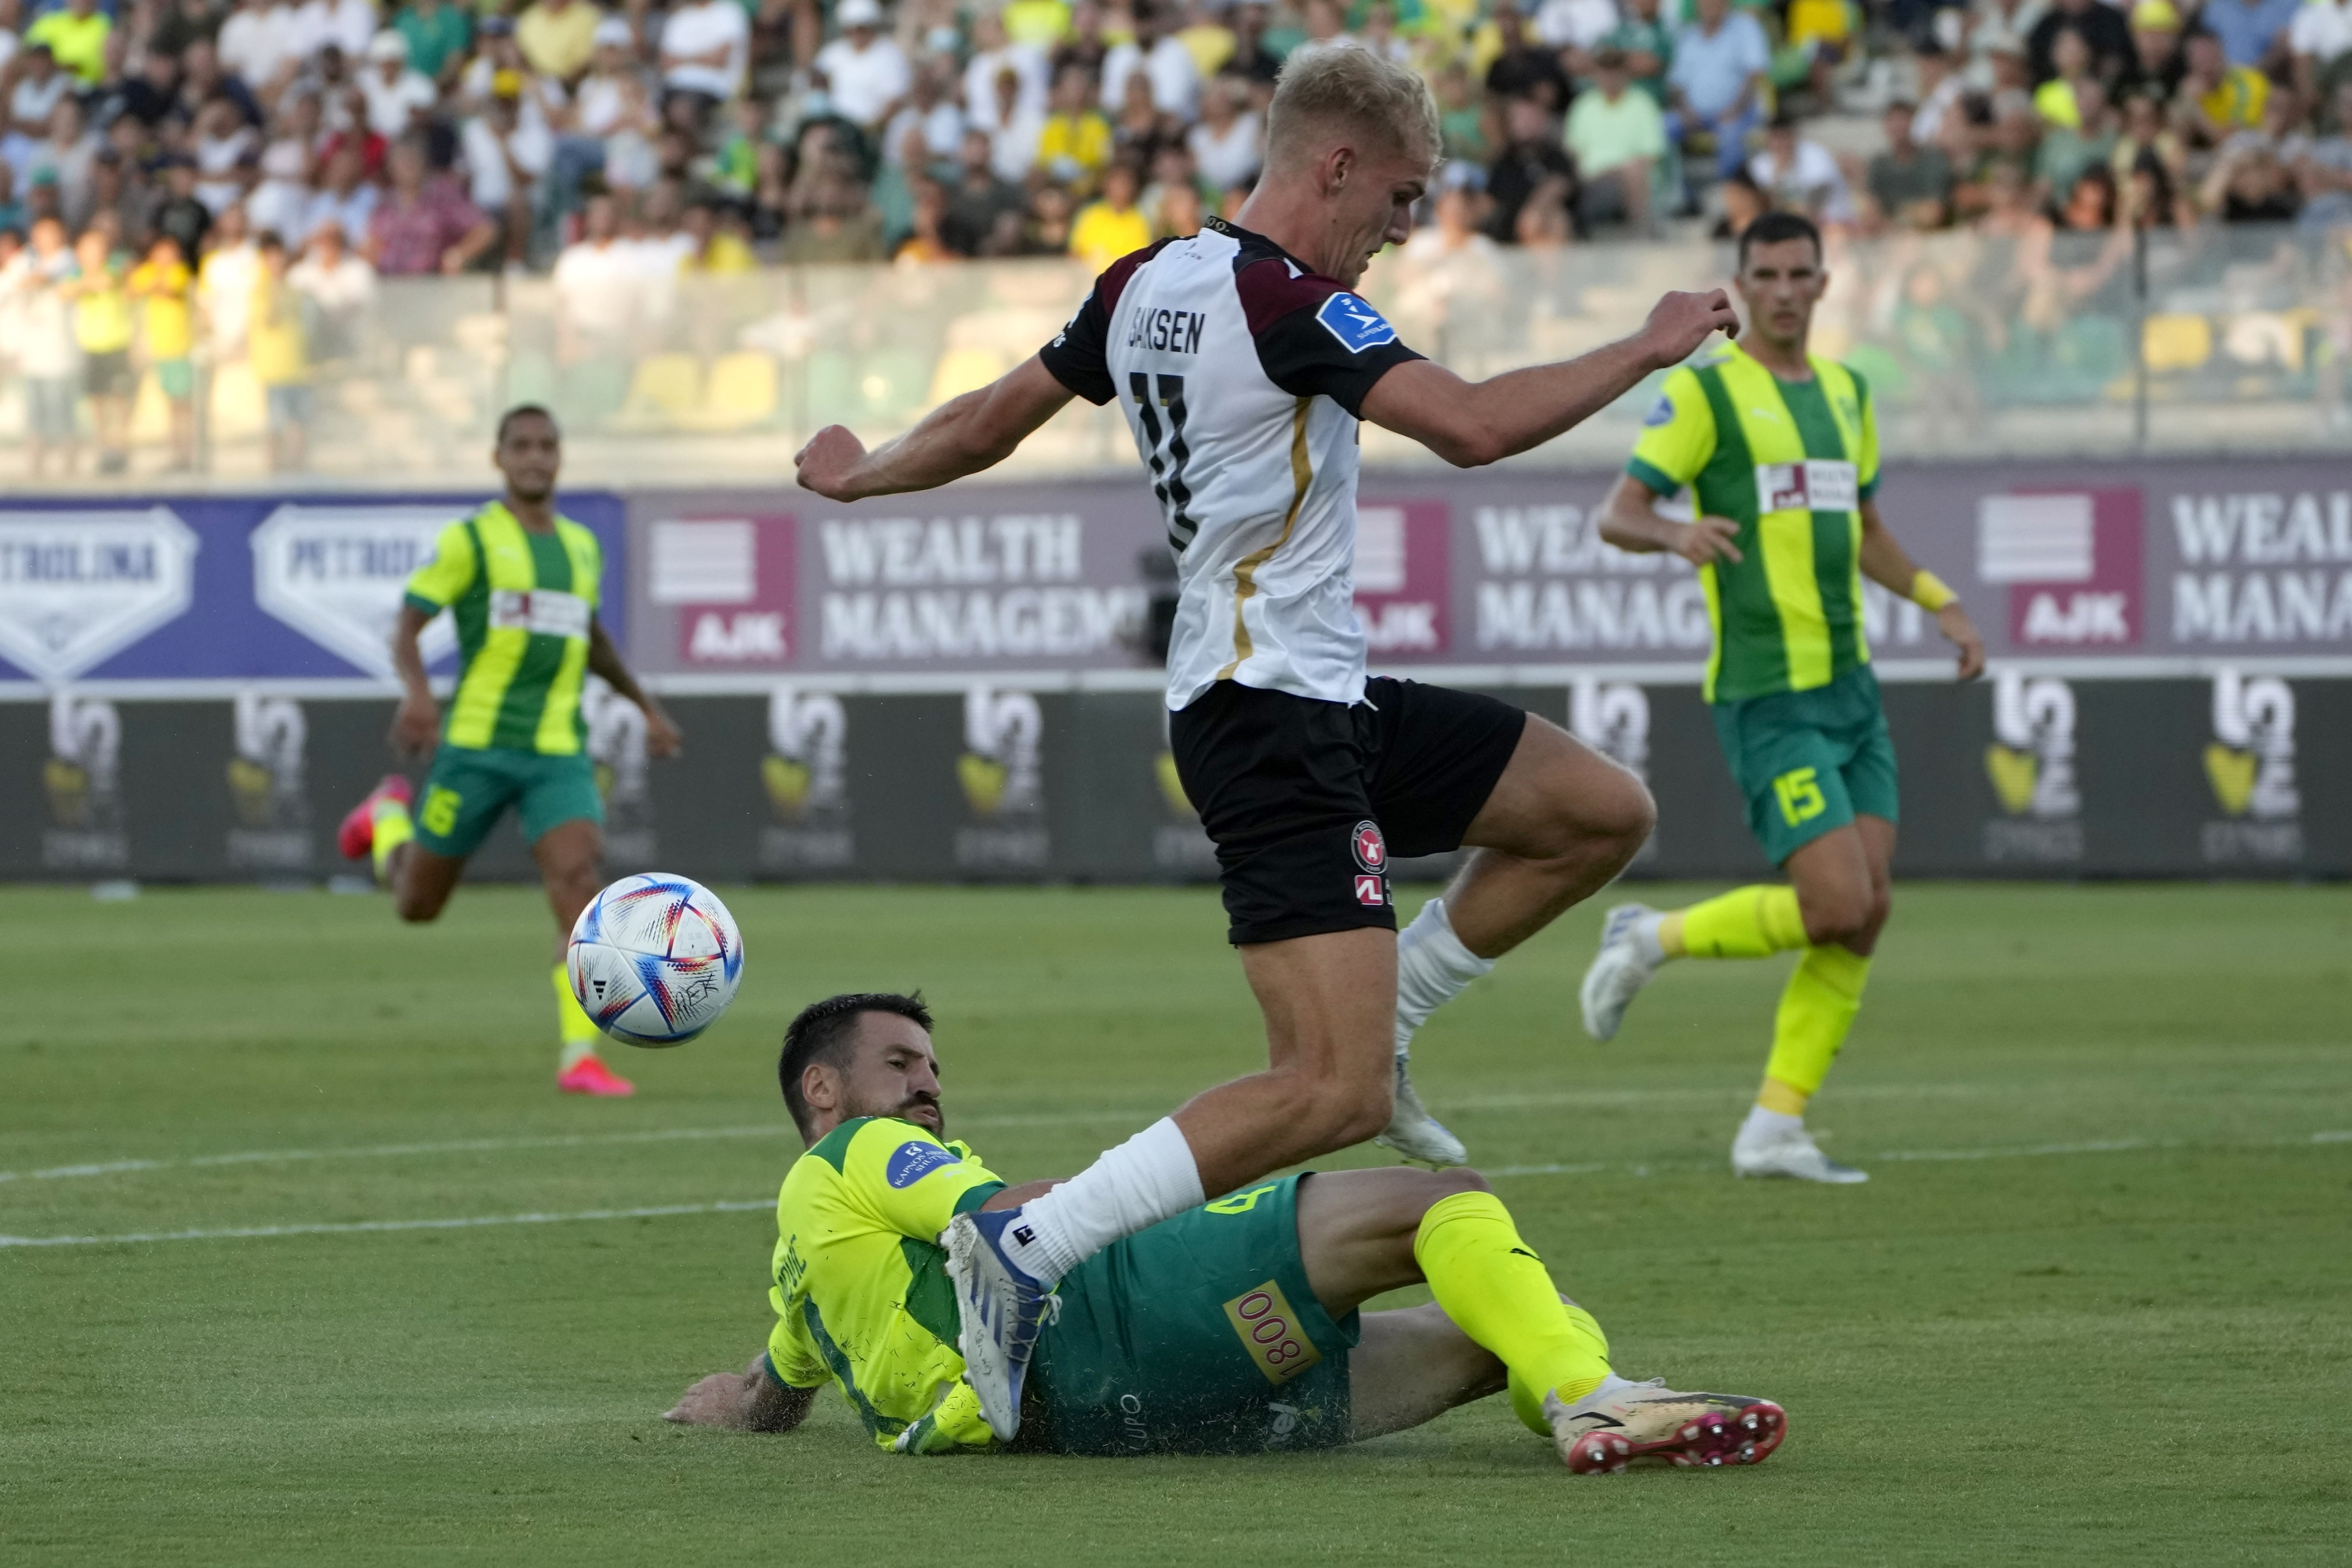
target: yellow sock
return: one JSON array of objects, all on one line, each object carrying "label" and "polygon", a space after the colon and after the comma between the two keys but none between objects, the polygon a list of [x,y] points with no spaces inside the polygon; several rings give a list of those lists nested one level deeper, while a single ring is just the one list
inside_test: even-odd
[{"label": "yellow sock", "polygon": [[601,1036],[574,994],[570,984],[565,964],[559,963],[554,965],[552,976],[557,1000],[562,1052],[560,1070],[568,1069],[583,1058],[596,1055],[596,1045]]},{"label": "yellow sock", "polygon": [[1800,1115],[1819,1088],[1853,1025],[1872,962],[1834,943],[1810,947],[1789,978],[1776,1014],[1774,1041],[1759,1101],[1765,1109]]},{"label": "yellow sock", "polygon": [[1414,1243],[1414,1257],[1441,1308],[1467,1336],[1502,1360],[1508,1371],[1514,1408],[1535,1431],[1547,1432],[1539,1412],[1545,1394],[1555,1391],[1571,1405],[1610,1374],[1606,1337],[1588,1312],[1562,1300],[1544,1264],[1520,1237],[1505,1206],[1492,1193],[1474,1191],[1451,1194],[1432,1206],[1421,1219]]},{"label": "yellow sock", "polygon": [[1784,885],[1757,885],[1740,889],[1664,916],[1658,932],[1660,944],[1667,957],[1756,958],[1806,946],[1805,931],[1794,889]]},{"label": "yellow sock", "polygon": [[372,862],[378,881],[385,880],[387,863],[392,853],[402,845],[411,842],[415,835],[408,807],[396,798],[387,795],[378,801],[373,815]]}]

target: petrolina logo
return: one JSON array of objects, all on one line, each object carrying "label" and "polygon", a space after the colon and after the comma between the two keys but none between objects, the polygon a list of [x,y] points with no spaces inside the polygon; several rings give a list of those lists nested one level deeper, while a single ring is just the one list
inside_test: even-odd
[{"label": "petrolina logo", "polygon": [[2257,861],[2273,863],[2301,859],[2300,793],[2295,775],[2295,699],[2286,680],[2272,677],[2248,678],[2226,668],[2213,678],[2211,715],[2214,738],[2204,749],[2202,758],[2207,782],[2226,819],[2205,824],[2201,844],[2208,862]]},{"label": "petrolina logo", "polygon": [[2119,487],[2084,491],[1984,496],[1979,505],[1978,571],[1984,582],[2009,586],[2010,633],[2012,642],[2025,647],[2092,647],[2136,646],[2143,637],[2142,574],[2143,500],[2137,488]]}]

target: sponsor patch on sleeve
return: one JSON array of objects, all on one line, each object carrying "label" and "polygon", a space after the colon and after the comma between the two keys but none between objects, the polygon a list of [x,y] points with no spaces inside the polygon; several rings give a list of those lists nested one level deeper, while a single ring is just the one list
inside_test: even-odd
[{"label": "sponsor patch on sleeve", "polygon": [[1316,312],[1316,319],[1351,354],[1397,341],[1395,329],[1369,303],[1353,293],[1337,292],[1328,297]]},{"label": "sponsor patch on sleeve", "polygon": [[895,1150],[886,1164],[886,1181],[894,1189],[906,1189],[937,1170],[960,1163],[956,1155],[936,1143],[910,1140]]},{"label": "sponsor patch on sleeve", "polygon": [[1675,410],[1671,396],[1662,394],[1643,421],[1643,428],[1654,428],[1669,425],[1674,420]]}]

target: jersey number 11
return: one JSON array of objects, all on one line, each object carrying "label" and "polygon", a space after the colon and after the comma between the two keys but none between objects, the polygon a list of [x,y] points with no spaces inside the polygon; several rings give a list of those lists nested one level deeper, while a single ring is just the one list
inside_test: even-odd
[{"label": "jersey number 11", "polygon": [[[1147,456],[1155,494],[1162,507],[1171,550],[1181,555],[1195,535],[1198,524],[1186,511],[1192,495],[1184,479],[1184,468],[1191,454],[1184,435],[1187,411],[1183,376],[1171,374],[1158,374],[1156,401],[1152,395],[1152,377],[1140,371],[1129,374],[1130,389],[1137,404],[1141,425],[1150,445]],[[1164,408],[1166,416],[1164,430],[1159,409]]]}]

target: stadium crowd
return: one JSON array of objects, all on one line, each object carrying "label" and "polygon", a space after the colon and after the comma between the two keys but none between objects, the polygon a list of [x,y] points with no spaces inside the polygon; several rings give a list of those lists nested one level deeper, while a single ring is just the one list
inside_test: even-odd
[{"label": "stadium crowd", "polygon": [[275,464],[299,467],[310,366],[345,351],[383,277],[549,269],[576,300],[621,298],[652,279],[782,264],[1071,255],[1091,267],[1240,205],[1258,173],[1266,102],[1283,59],[1299,50],[1371,47],[1423,69],[1443,110],[1446,159],[1413,245],[1428,256],[1690,231],[1728,235],[1769,207],[1802,207],[1834,231],[2117,232],[2216,222],[2352,223],[2352,0],[1545,0],[1527,12],[1490,0],[1003,0],[1000,9],[938,0],[0,0],[0,370],[22,381],[33,474],[90,435],[101,472],[121,468],[132,395],[150,369],[168,403],[175,460],[189,460],[193,361],[244,359],[267,395]]}]

